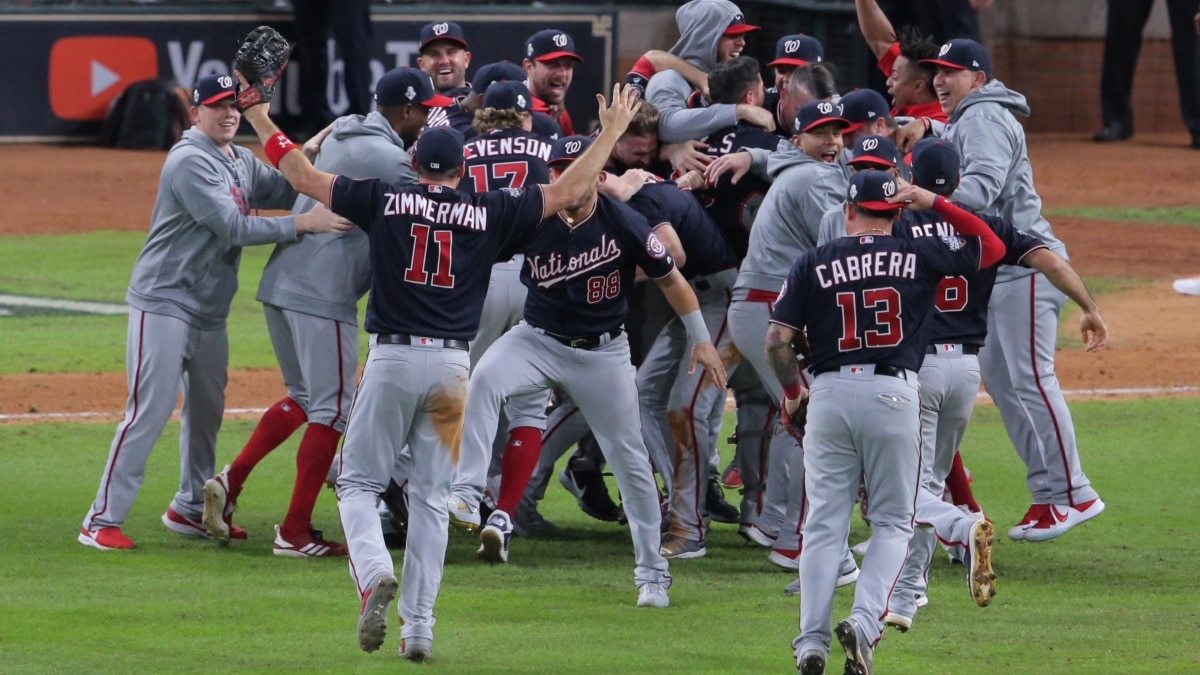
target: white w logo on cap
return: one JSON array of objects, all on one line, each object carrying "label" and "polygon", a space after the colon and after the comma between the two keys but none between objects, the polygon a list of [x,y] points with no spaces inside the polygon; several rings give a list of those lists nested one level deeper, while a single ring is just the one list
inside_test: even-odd
[{"label": "white w logo on cap", "polygon": [[582,146],[582,141],[570,141],[564,144],[564,148],[565,152],[569,154],[573,154],[579,152]]},{"label": "white w logo on cap", "polygon": [[217,81],[219,86],[223,88],[228,88],[233,86],[233,80],[228,76],[220,76]]},{"label": "white w logo on cap", "polygon": [[553,43],[560,48],[565,46],[568,40],[567,36],[561,33],[557,34],[553,37]]},{"label": "white w logo on cap", "polygon": [[442,35],[448,32],[448,23],[440,23],[432,26],[432,32],[436,35]]},{"label": "white w logo on cap", "polygon": [[863,142],[862,149],[869,151],[874,150],[878,148],[879,143],[877,138],[866,138]]},{"label": "white w logo on cap", "polygon": [[939,57],[946,55],[950,51],[951,47],[951,43],[945,43],[941,48],[939,52]]},{"label": "white w logo on cap", "polygon": [[800,40],[790,40],[785,42],[784,49],[785,53],[793,53],[797,51],[800,45]]},{"label": "white w logo on cap", "polygon": [[889,197],[893,196],[896,192],[897,187],[895,182],[889,180],[882,184],[882,189],[885,196]]},{"label": "white w logo on cap", "polygon": [[826,101],[820,101],[817,106],[817,110],[822,114],[830,114],[833,110],[833,106],[830,102]]}]

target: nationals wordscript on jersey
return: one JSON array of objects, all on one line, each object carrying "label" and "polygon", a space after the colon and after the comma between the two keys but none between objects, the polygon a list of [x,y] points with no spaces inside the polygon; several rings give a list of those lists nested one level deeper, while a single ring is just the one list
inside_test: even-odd
[{"label": "nationals wordscript on jersey", "polygon": [[527,254],[526,261],[529,266],[531,277],[539,286],[546,288],[558,283],[575,277],[619,259],[622,252],[615,239],[609,239],[606,235],[601,237],[599,244],[591,249],[569,257],[564,256],[556,252],[545,256],[538,254]]}]

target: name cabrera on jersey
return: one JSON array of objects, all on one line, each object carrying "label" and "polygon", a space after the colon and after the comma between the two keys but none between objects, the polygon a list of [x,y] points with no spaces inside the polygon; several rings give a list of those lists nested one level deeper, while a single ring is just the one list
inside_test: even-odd
[{"label": "name cabrera on jersey", "polygon": [[550,183],[547,165],[553,146],[532,133],[519,129],[504,129],[490,132],[476,137],[465,144],[465,175],[459,186],[465,191],[478,193],[505,188],[521,188],[529,185]]},{"label": "name cabrera on jersey", "polygon": [[[955,276],[944,277],[939,283],[931,322],[930,343],[955,343],[983,346],[986,337],[988,307],[998,272],[998,265],[1020,265],[1025,256],[1037,249],[1046,247],[1044,242],[1015,228],[1004,218],[977,214],[988,225],[1007,248],[1005,256],[998,264],[984,269],[971,271]],[[926,237],[943,238],[960,237],[954,227],[933,211],[914,212],[905,210],[893,227],[893,235],[913,239]]]},{"label": "name cabrera on jersey", "polygon": [[681,272],[688,279],[711,274],[738,266],[739,259],[709,215],[705,211],[691,191],[679,189],[673,182],[658,181],[645,184],[629,201],[628,205],[644,216],[653,231],[664,224],[670,225],[675,229],[686,253],[686,260]]},{"label": "name cabrera on jersey", "polygon": [[[735,184],[731,182],[732,173],[725,173],[712,188],[706,189],[704,201],[705,207],[734,250],[739,260],[745,256],[748,248],[750,230],[770,184],[752,173],[748,173]],[[779,137],[759,127],[740,121],[736,126],[721,130],[704,139],[708,147],[707,154],[714,158],[749,148],[759,148],[773,151],[778,147]]]},{"label": "name cabrera on jersey", "polygon": [[863,235],[844,237],[803,253],[790,270],[770,320],[798,331],[806,330],[812,352],[808,365],[813,373],[845,365],[877,363],[919,371],[928,343],[936,288],[942,277],[969,273],[977,269],[983,251],[978,237],[927,238],[909,239]]},{"label": "name cabrera on jersey", "polygon": [[330,209],[355,223],[369,234],[373,284],[368,301],[365,328],[369,334],[399,333],[448,339],[473,339],[477,331],[492,264],[510,251],[520,233],[536,227],[542,217],[544,198],[541,187],[470,194],[439,185],[391,186],[376,179],[352,180],[340,175],[335,178],[330,197]]},{"label": "name cabrera on jersey", "polygon": [[636,267],[641,267],[650,278],[659,279],[671,273],[675,266],[663,243],[651,231],[646,219],[628,206],[600,195],[592,213],[572,227],[559,213],[548,217],[535,230],[527,233],[519,252],[526,254],[521,276],[522,283],[529,289],[524,310],[524,318],[530,325],[563,336],[576,337],[600,334],[622,327],[628,313],[626,295],[634,288]]}]

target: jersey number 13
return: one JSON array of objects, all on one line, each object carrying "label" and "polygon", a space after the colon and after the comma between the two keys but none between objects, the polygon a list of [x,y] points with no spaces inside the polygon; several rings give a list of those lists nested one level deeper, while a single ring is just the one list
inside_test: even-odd
[{"label": "jersey number 13", "polygon": [[[870,348],[894,347],[901,342],[903,335],[901,320],[901,296],[895,288],[887,287],[876,289],[866,289],[860,293],[846,292],[836,293],[836,302],[841,311],[842,323],[842,335],[838,340],[838,348],[840,352],[851,352],[865,347]],[[868,310],[873,310],[873,327],[868,326],[866,321],[859,327],[859,295],[861,295],[861,307]]]}]

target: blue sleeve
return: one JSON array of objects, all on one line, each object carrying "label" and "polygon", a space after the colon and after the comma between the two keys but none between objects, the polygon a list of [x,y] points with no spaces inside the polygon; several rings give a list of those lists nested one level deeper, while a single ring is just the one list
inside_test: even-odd
[{"label": "blue sleeve", "polygon": [[1015,228],[1008,220],[997,216],[980,215],[1006,246],[1006,254],[999,264],[1015,266],[1020,265],[1022,260],[1031,252],[1039,248],[1046,248],[1046,244],[1040,239]]},{"label": "blue sleeve", "polygon": [[630,208],[620,205],[616,212],[621,218],[622,240],[629,249],[636,252],[634,256],[637,264],[650,279],[660,279],[669,275],[675,268],[675,263],[663,243],[651,230],[651,226],[645,217]]},{"label": "blue sleeve", "polygon": [[376,216],[382,217],[383,209],[379,202],[387,187],[380,181],[374,178],[354,180],[342,175],[336,175],[331,189],[330,209],[368,232],[376,223]]},{"label": "blue sleeve", "polygon": [[951,237],[923,237],[907,240],[918,248],[918,262],[933,276],[955,276],[971,274],[978,270],[982,254],[982,246],[979,237],[959,234]]},{"label": "blue sleeve", "polygon": [[497,260],[506,260],[519,251],[531,236],[543,218],[544,206],[544,193],[540,184],[535,184],[523,189],[504,188],[478,195],[480,202],[488,207],[489,215],[488,219],[489,227],[495,227],[499,250]]},{"label": "blue sleeve", "polygon": [[807,272],[810,255],[805,254],[800,257],[792,267],[781,289],[772,311],[770,321],[789,327],[798,332],[802,331],[805,325],[807,314],[807,301],[809,293],[806,281],[810,276]]}]

